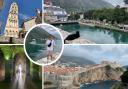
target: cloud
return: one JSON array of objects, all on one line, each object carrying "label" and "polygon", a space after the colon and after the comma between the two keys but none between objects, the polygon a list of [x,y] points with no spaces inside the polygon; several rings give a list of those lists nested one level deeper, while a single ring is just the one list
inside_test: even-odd
[{"label": "cloud", "polygon": [[104,60],[112,61],[113,62],[115,61],[123,65],[128,65],[127,62],[128,64],[128,54],[127,56],[128,50],[128,46],[126,45],[84,45],[80,46],[76,45],[67,45],[69,46],[65,46],[64,53],[63,55],[73,56],[86,58],[97,63],[99,63]]}]

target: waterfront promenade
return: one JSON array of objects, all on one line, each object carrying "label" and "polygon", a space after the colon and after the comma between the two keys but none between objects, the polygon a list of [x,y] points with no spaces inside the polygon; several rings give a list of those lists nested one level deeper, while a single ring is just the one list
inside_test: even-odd
[{"label": "waterfront promenade", "polygon": [[104,22],[106,21],[102,21],[88,20],[81,20],[80,19],[79,24],[84,25],[90,26],[93,27],[105,28],[107,30],[113,30],[117,31],[124,32],[128,33],[128,29],[127,31],[128,26],[126,25],[122,25],[120,24],[116,25],[116,26],[109,23]]},{"label": "waterfront promenade", "polygon": [[66,21],[58,21],[54,22],[50,22],[48,23],[54,25],[67,24],[78,24],[78,21],[76,20],[70,20]]}]

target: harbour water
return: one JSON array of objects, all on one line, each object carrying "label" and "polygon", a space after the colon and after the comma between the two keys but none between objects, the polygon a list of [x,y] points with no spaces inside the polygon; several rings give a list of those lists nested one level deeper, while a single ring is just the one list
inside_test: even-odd
[{"label": "harbour water", "polygon": [[82,39],[83,38],[92,41],[90,42],[94,42],[98,44],[114,44],[118,43],[119,44],[123,44],[128,43],[128,33],[120,32],[106,29],[93,27],[83,25],[77,24],[67,24],[63,25],[55,25],[58,27],[66,31],[73,33],[75,33],[75,31],[80,31],[80,35]]},{"label": "harbour water", "polygon": [[89,84],[82,84],[80,88],[81,89],[111,89],[112,85],[116,83],[118,81],[103,81],[101,82]]},{"label": "harbour water", "polygon": [[[47,57],[47,53],[46,46],[44,42],[36,43],[32,42],[34,43],[31,42],[28,42],[26,45],[26,49],[28,54],[32,59],[36,61],[42,58],[43,58]],[[55,40],[55,44],[56,44],[54,52],[56,52],[60,53],[62,47],[61,42],[60,40]]]}]

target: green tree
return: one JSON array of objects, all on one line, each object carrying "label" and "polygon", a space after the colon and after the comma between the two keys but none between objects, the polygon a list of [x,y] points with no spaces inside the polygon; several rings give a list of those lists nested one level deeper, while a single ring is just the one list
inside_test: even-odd
[{"label": "green tree", "polygon": [[121,80],[124,85],[128,85],[128,69],[127,67],[127,71],[125,71],[121,77]]}]

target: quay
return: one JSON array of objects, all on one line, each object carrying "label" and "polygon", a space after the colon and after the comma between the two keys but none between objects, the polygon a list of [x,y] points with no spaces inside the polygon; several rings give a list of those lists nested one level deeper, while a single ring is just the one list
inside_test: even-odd
[{"label": "quay", "polygon": [[[77,38],[77,39],[70,41],[66,41],[66,44],[95,44],[95,43],[88,40],[87,39]],[[64,39],[69,35],[72,34],[68,32],[60,29],[60,33],[61,32]]]},{"label": "quay", "polygon": [[109,23],[103,22],[99,21],[101,22],[93,20],[92,20],[83,20],[78,22],[80,23],[78,24],[85,25],[93,27],[103,28],[107,30],[112,30],[122,32],[128,33],[128,29],[127,31],[128,28],[128,25],[120,25],[120,24],[117,26],[115,26]]},{"label": "quay", "polygon": [[59,25],[68,24],[78,24],[79,22],[75,20],[76,21],[62,21],[50,22],[49,24],[55,25]]}]

